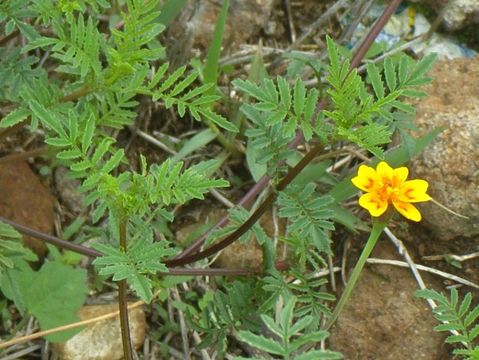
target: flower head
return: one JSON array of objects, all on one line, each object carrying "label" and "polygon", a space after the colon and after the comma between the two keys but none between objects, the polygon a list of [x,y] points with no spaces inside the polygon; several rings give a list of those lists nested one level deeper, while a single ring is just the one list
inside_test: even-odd
[{"label": "flower head", "polygon": [[368,210],[372,217],[378,217],[385,213],[391,203],[397,211],[406,218],[417,222],[421,220],[421,215],[419,211],[412,203],[428,201],[432,199],[426,192],[428,187],[428,182],[420,179],[406,180],[409,172],[406,167],[401,167],[393,170],[386,162],[380,162],[375,169],[369,166],[361,165],[358,171],[358,175],[351,180],[354,185],[365,192],[359,199],[359,205]]}]

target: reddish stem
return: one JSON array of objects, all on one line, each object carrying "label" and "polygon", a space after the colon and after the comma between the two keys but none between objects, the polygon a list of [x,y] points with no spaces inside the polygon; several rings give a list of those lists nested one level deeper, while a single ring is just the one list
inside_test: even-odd
[{"label": "reddish stem", "polygon": [[[364,39],[351,61],[351,69],[358,67],[363,58],[379,33],[383,28],[402,1],[403,0],[393,0],[378,19]],[[215,229],[222,227],[227,224],[229,218],[229,214],[226,214],[218,223],[198,238],[186,249],[172,260],[171,264],[173,264],[180,259],[188,257],[192,259],[192,254],[201,248],[210,232]],[[236,206],[243,206],[256,197],[261,191],[265,189],[271,179],[269,176],[265,175],[242,197]],[[304,139],[303,134],[299,131],[289,147],[294,148],[300,144]],[[319,103],[317,110],[319,111],[323,105],[323,103]],[[254,222],[249,225],[252,226]],[[286,176],[290,175],[289,172]]]}]

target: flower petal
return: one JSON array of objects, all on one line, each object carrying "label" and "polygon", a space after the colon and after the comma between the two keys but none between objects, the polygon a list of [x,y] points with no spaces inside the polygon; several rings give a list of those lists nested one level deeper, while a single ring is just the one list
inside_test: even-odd
[{"label": "flower petal", "polygon": [[413,205],[407,202],[404,202],[396,200],[393,203],[393,204],[396,210],[402,215],[408,219],[417,222],[421,221],[422,217],[421,214],[417,208]]},{"label": "flower petal", "polygon": [[393,186],[399,186],[405,182],[408,176],[409,172],[408,168],[406,167],[401,167],[393,170]]},{"label": "flower petal", "polygon": [[410,180],[403,183],[400,187],[397,196],[397,198],[399,201],[412,203],[428,201],[432,199],[426,192],[428,188],[428,182],[424,180],[420,179],[416,179],[414,180]]},{"label": "flower petal", "polygon": [[361,165],[358,170],[358,176],[351,179],[352,182],[355,186],[364,191],[369,192],[377,185],[377,174],[374,168],[365,165]]},{"label": "flower petal", "polygon": [[379,178],[383,183],[391,183],[393,178],[394,172],[392,168],[385,162],[381,161],[377,166],[376,170]]},{"label": "flower petal", "polygon": [[375,193],[366,193],[359,198],[359,205],[364,208],[368,210],[372,217],[377,217],[383,214],[386,210],[388,206],[388,202],[381,199],[379,195]]}]

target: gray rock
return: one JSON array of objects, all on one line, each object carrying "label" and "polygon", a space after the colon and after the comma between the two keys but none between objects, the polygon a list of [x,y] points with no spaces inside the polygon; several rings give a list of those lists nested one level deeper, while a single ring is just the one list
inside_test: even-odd
[{"label": "gray rock", "polygon": [[472,237],[479,234],[479,129],[479,101],[477,85],[479,78],[479,59],[458,59],[451,61],[437,62],[431,74],[435,79],[434,83],[424,90],[430,95],[417,105],[418,112],[415,122],[423,133],[437,127],[444,127],[444,131],[410,164],[414,177],[427,179],[430,185],[429,192],[434,199],[454,211],[470,218],[466,220],[448,213],[432,202],[420,204],[425,226],[430,228],[436,237],[443,240],[451,240],[457,237]]},{"label": "gray rock", "polygon": [[[444,16],[444,24],[448,30],[453,31],[458,30],[470,24],[479,23],[479,1],[475,0],[452,0],[452,1]],[[439,11],[447,4],[449,0],[413,0],[413,1],[427,4],[435,11]]]},{"label": "gray rock", "polygon": [[85,196],[77,190],[81,183],[78,179],[72,179],[68,178],[68,169],[64,167],[59,167],[55,169],[54,176],[56,188],[62,201],[68,208],[70,210],[76,214],[81,213],[84,208],[83,201]]}]

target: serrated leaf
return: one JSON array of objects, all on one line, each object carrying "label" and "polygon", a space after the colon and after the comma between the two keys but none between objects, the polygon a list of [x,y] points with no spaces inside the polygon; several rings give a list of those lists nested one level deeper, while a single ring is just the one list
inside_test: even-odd
[{"label": "serrated leaf", "polygon": [[294,112],[296,116],[300,116],[302,114],[305,104],[305,99],[306,91],[304,83],[300,78],[296,79],[293,92],[294,92]]},{"label": "serrated leaf", "polygon": [[198,76],[198,73],[191,73],[184,79],[178,83],[168,95],[169,96],[174,97],[172,96],[176,96],[182,92],[190,85],[195,81]]},{"label": "serrated leaf", "polygon": [[87,120],[84,128],[82,137],[81,142],[81,143],[82,150],[85,154],[91,145],[95,129],[95,119],[93,113]]},{"label": "serrated leaf", "polygon": [[56,156],[59,159],[68,160],[72,160],[77,159],[83,156],[82,152],[78,150],[64,150],[57,153]]},{"label": "serrated leaf", "polygon": [[162,93],[169,88],[182,76],[186,69],[186,67],[185,66],[181,66],[172,73],[163,83],[159,88],[156,93]]},{"label": "serrated leaf", "polygon": [[414,81],[420,79],[429,71],[436,60],[437,56],[434,52],[425,56],[417,63],[415,65],[409,77],[408,85],[409,85]]},{"label": "serrated leaf", "polygon": [[15,110],[14,110],[7,114],[0,122],[0,128],[4,128],[11,127],[22,122],[23,121],[30,115],[30,111],[26,109],[20,108]]},{"label": "serrated leaf", "polygon": [[270,330],[279,337],[282,338],[283,336],[283,332],[281,328],[275,323],[274,319],[269,316],[263,314],[259,316],[261,317],[261,319],[268,328]]},{"label": "serrated leaf", "polygon": [[272,354],[279,355],[283,355],[285,352],[281,345],[273,340],[267,338],[263,336],[256,335],[250,332],[244,331],[239,331],[237,334],[237,338],[242,341],[254,347]]},{"label": "serrated leaf", "polygon": [[287,81],[284,77],[278,76],[277,77],[277,83],[280,95],[281,104],[285,107],[283,108],[289,109],[291,106],[292,97],[291,96],[291,90]]},{"label": "serrated leaf", "polygon": [[207,109],[199,109],[199,113],[206,117],[207,119],[211,121],[215,124],[224,129],[235,133],[239,131],[239,129],[232,123],[222,116],[214,112]]},{"label": "serrated leaf", "polygon": [[476,321],[479,316],[479,304],[478,304],[465,316],[464,320],[464,324],[467,328],[468,327],[475,321]]},{"label": "serrated leaf", "polygon": [[55,131],[57,135],[61,137],[66,138],[67,136],[64,130],[61,122],[52,112],[47,110],[44,106],[35,100],[31,99],[29,103],[30,108],[35,116],[37,117],[50,128]]},{"label": "serrated leaf", "polygon": [[395,67],[393,62],[391,58],[387,57],[384,62],[384,76],[385,74],[386,83],[390,92],[392,92],[397,89],[396,88],[397,84],[396,79]]},{"label": "serrated leaf", "polygon": [[103,172],[108,173],[109,173],[119,165],[122,160],[124,156],[124,149],[120,149],[115,151],[115,152],[109,160],[103,165],[102,170]]},{"label": "serrated leaf", "polygon": [[91,161],[87,159],[82,161],[81,161],[70,165],[71,170],[75,172],[81,172],[86,170],[92,167],[94,165],[90,162]]},{"label": "serrated leaf", "polygon": [[384,89],[380,74],[378,69],[374,64],[370,63],[367,66],[367,70],[368,76],[377,98],[381,100],[384,96]]}]

